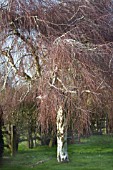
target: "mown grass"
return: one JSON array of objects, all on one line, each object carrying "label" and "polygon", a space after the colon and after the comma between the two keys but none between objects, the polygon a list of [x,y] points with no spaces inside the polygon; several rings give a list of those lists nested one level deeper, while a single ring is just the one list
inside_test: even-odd
[{"label": "mown grass", "polygon": [[34,149],[30,150],[28,150],[26,146],[27,145],[21,144],[19,148],[19,153],[14,157],[4,157],[4,164],[0,169],[1,170],[51,170],[113,170],[113,137],[105,136],[94,136],[87,139],[85,139],[79,144],[70,145],[68,146],[69,156],[70,160],[69,163],[63,163],[61,164],[57,163],[56,158],[56,147],[50,148],[46,146],[40,146]]}]

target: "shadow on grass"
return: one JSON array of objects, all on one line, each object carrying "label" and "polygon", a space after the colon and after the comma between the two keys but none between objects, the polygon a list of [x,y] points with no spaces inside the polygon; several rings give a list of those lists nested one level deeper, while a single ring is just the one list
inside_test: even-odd
[{"label": "shadow on grass", "polygon": [[1,170],[51,170],[109,170],[113,170],[113,138],[106,136],[97,137],[99,136],[96,137],[92,137],[85,139],[83,139],[83,143],[79,144],[69,145],[68,150],[69,150],[69,154],[70,162],[66,164],[61,164],[57,163],[56,156],[56,147],[50,148],[46,146],[38,146],[37,148],[28,150],[28,149],[20,145],[20,149],[18,153],[15,157],[4,157],[4,165]]}]

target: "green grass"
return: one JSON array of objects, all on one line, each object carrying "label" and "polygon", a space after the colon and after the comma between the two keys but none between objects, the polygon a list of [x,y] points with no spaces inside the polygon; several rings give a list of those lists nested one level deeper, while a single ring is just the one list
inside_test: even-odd
[{"label": "green grass", "polygon": [[[57,163],[56,158],[56,147],[52,148],[48,148],[47,146],[40,146],[34,149],[30,150],[28,150],[25,144],[21,144],[19,148],[19,153],[14,157],[13,158],[9,157],[4,158],[4,164],[0,169],[1,170],[113,170],[113,137],[105,136],[94,136],[87,139],[82,140],[82,143],[80,144],[69,145],[68,147],[69,155],[70,160],[69,163],[63,163],[61,164]],[[43,163],[37,164],[36,163],[43,160],[47,160]]]}]

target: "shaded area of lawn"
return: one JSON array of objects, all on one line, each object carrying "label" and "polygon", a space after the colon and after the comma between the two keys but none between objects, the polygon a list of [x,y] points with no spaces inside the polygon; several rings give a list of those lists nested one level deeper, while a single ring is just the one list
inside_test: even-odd
[{"label": "shaded area of lawn", "polygon": [[19,153],[13,158],[9,157],[10,158],[6,157],[4,159],[4,164],[0,169],[3,170],[32,170],[30,169],[37,170],[64,170],[108,170],[113,170],[113,137],[105,136],[94,136],[87,139],[83,139],[81,143],[82,144],[79,144],[69,145],[68,150],[69,150],[69,154],[70,162],[68,163],[63,163],[61,164],[57,163],[56,158],[56,148],[49,148],[46,146],[40,146],[34,149],[30,150],[28,150],[24,144],[21,144],[19,149]]}]

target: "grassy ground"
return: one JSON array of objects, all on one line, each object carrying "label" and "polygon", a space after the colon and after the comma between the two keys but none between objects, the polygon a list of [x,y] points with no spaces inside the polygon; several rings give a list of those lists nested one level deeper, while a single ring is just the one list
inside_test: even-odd
[{"label": "grassy ground", "polygon": [[57,163],[56,158],[56,148],[50,148],[43,146],[41,146],[31,150],[28,150],[24,144],[21,145],[19,149],[19,153],[14,157],[13,158],[5,156],[4,159],[4,165],[0,167],[0,170],[50,170],[113,170],[113,137],[104,136],[100,136],[98,137],[94,136],[82,141],[81,144],[69,145],[68,150],[69,150],[69,154],[70,162],[68,163],[63,163],[61,164]]}]

